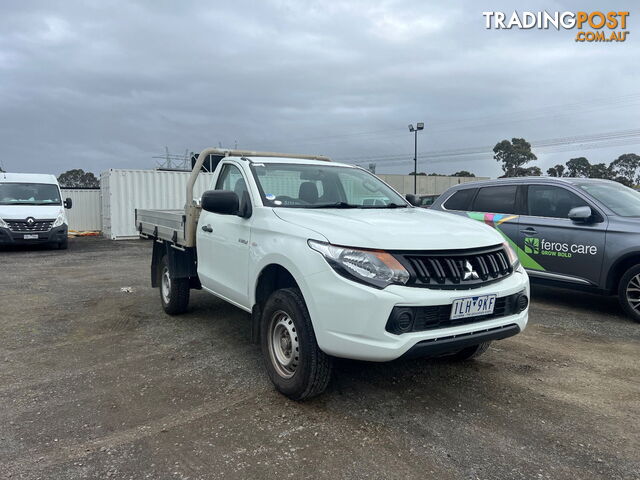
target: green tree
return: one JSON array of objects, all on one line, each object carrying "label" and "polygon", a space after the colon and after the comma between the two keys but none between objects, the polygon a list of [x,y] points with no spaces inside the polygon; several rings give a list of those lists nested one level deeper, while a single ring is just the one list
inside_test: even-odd
[{"label": "green tree", "polygon": [[408,174],[410,175],[425,176],[428,175],[424,172],[418,172],[417,175],[415,171],[413,171]]},{"label": "green tree", "polygon": [[85,171],[81,169],[71,169],[59,175],[58,180],[59,183],[62,188],[99,188],[99,182],[93,173]]},{"label": "green tree", "polygon": [[556,166],[552,167],[547,170],[547,174],[552,177],[561,177],[564,175],[565,167],[563,164],[557,164]]},{"label": "green tree", "polygon": [[542,171],[539,167],[535,166],[531,166],[533,167],[522,168],[518,168],[515,176],[540,176],[542,175]]},{"label": "green tree", "polygon": [[608,166],[604,163],[597,163],[599,164],[594,164],[590,166],[588,176],[590,178],[609,179],[613,178],[614,174],[613,173],[610,165]]},{"label": "green tree", "polygon": [[589,177],[591,165],[587,158],[583,157],[576,157],[578,158],[573,158],[566,162],[567,173],[566,176],[571,177]]},{"label": "green tree", "polygon": [[522,176],[527,169],[523,167],[526,163],[537,159],[536,155],[531,150],[531,144],[522,138],[512,138],[512,141],[503,140],[495,145],[493,149],[495,160],[501,163],[501,167],[504,173],[504,177]]},{"label": "green tree", "polygon": [[452,176],[457,177],[475,177],[475,174],[465,170],[461,170],[463,171],[459,171],[452,174]]},{"label": "green tree", "polygon": [[620,156],[610,164],[610,169],[617,178],[623,178],[626,180],[625,185],[637,185],[640,181],[640,176],[638,173],[638,169],[640,166],[640,156],[633,153],[620,155]]}]

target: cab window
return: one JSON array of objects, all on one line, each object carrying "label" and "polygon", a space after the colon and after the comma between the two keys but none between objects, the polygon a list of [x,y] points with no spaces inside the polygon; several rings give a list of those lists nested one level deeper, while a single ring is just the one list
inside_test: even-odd
[{"label": "cab window", "polygon": [[445,209],[449,210],[453,210],[466,211],[470,209],[470,204],[477,189],[473,188],[469,188],[456,191],[443,205]]},{"label": "cab window", "polygon": [[239,168],[231,164],[224,164],[220,175],[216,183],[215,190],[224,190],[233,191],[237,194],[239,199],[243,199],[245,192],[248,192],[247,186],[244,178]]},{"label": "cab window", "polygon": [[516,199],[517,185],[505,185],[503,186],[494,186],[481,188],[478,193],[475,199],[473,209],[474,211],[496,213],[516,213]]},{"label": "cab window", "polygon": [[529,216],[560,218],[568,218],[569,211],[573,208],[588,205],[585,201],[573,193],[564,188],[550,185],[530,185],[528,188],[527,203]]}]

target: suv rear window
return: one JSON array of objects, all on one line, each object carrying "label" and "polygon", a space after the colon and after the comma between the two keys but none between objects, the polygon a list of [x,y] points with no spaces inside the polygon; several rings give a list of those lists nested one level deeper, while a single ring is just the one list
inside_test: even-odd
[{"label": "suv rear window", "polygon": [[470,205],[471,201],[477,190],[476,188],[469,188],[456,191],[443,205],[447,210],[459,210],[464,211],[469,210]]},{"label": "suv rear window", "polygon": [[504,186],[499,186],[485,187],[480,189],[475,199],[473,210],[480,212],[501,213],[516,213],[516,206],[515,208],[516,199],[517,185],[506,185]]}]

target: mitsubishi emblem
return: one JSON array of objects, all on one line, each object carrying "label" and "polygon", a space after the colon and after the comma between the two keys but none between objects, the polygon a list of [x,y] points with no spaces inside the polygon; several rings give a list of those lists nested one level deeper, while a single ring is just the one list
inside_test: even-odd
[{"label": "mitsubishi emblem", "polygon": [[470,262],[467,260],[465,260],[464,269],[463,280],[468,280],[479,279],[479,275],[478,274],[474,269]]}]

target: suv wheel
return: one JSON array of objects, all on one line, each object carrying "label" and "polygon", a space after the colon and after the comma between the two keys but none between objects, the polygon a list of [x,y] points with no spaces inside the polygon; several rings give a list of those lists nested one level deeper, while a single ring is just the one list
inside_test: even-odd
[{"label": "suv wheel", "polygon": [[621,306],[627,315],[636,322],[640,322],[640,265],[634,265],[625,272],[620,281],[618,291],[618,295]]},{"label": "suv wheel", "polygon": [[309,314],[300,290],[293,288],[277,290],[268,299],[263,309],[260,332],[262,350],[266,368],[269,376],[277,390],[293,400],[301,400],[318,395],[325,390],[331,377],[332,365],[331,358],[319,349]]},{"label": "suv wheel", "polygon": [[172,279],[166,254],[160,262],[158,271],[159,281],[158,281],[162,305],[165,312],[171,315],[180,314],[186,312],[188,306],[190,294],[189,279]]},{"label": "suv wheel", "polygon": [[455,360],[464,361],[473,359],[481,355],[486,352],[491,344],[490,340],[489,342],[486,342],[466,348],[454,354],[452,358]]}]

